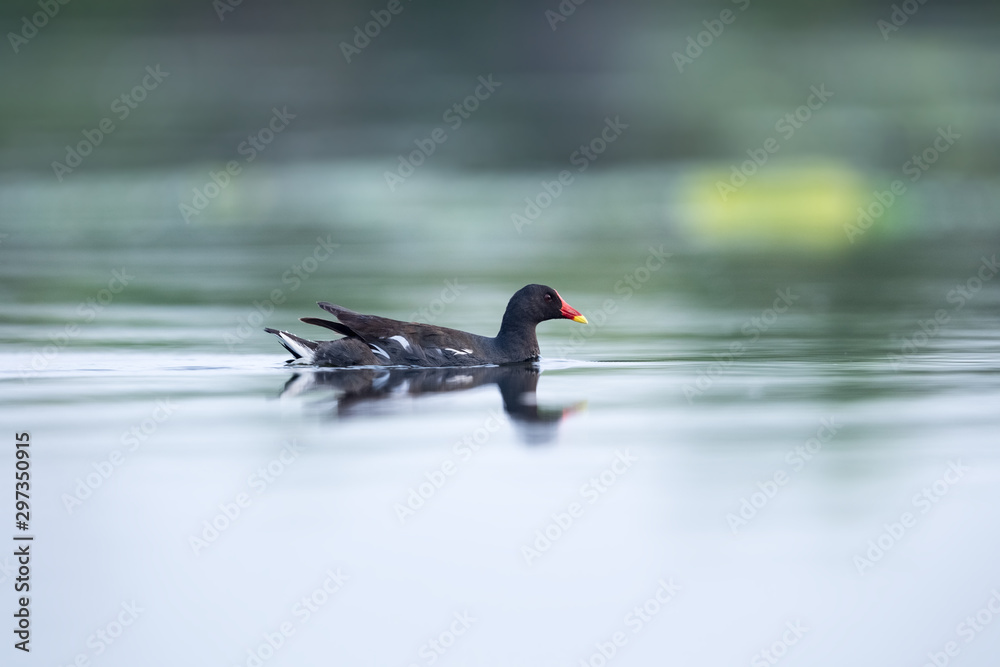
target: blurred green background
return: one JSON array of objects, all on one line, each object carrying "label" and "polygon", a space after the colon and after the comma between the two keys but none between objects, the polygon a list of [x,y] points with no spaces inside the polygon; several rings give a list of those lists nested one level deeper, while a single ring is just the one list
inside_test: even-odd
[{"label": "blurred green background", "polygon": [[[16,0],[0,13],[0,422],[5,433],[32,430],[40,545],[50,544],[36,614],[44,660],[69,665],[102,619],[131,599],[151,609],[99,664],[241,664],[328,568],[342,566],[356,579],[269,664],[407,665],[459,610],[481,611],[483,622],[456,646],[452,664],[546,665],[585,662],[663,578],[676,576],[684,589],[650,630],[621,651],[620,664],[745,664],[800,618],[812,629],[795,650],[803,665],[916,664],[954,638],[955,623],[979,610],[996,585],[1000,289],[995,261],[1000,238],[1000,7],[991,2],[613,2],[609,0],[473,3],[396,0],[271,3],[254,0],[151,2]],[[422,397],[407,383],[346,415],[321,374],[283,366],[287,356],[263,325],[324,337],[297,320],[325,299],[365,312],[494,334],[509,295],[530,281],[551,284],[592,323],[544,322],[537,404],[554,416],[543,437],[527,437],[507,415],[483,452],[403,527],[392,508],[503,405],[494,386]],[[524,564],[520,547],[612,460],[618,448],[633,448],[640,461],[537,565]],[[191,554],[189,539],[292,439],[304,445],[303,457],[203,555]],[[873,569],[859,572],[855,559],[957,459],[972,469]],[[844,426],[738,535],[726,517],[788,466],[787,454],[816,434],[822,419]],[[75,513],[63,502],[164,399],[178,408]],[[963,667],[995,666],[999,634],[994,626],[961,655]]]},{"label": "blurred green background", "polygon": [[[582,3],[514,3],[483,4],[402,2],[389,14],[386,3],[325,3],[69,2],[48,19],[38,3],[8,3],[0,11],[6,37],[0,67],[6,93],[0,100],[0,213],[3,227],[87,237],[110,225],[117,242],[143,242],[159,228],[174,238],[199,238],[215,225],[316,225],[320,227],[433,231],[468,224],[473,244],[484,227],[512,231],[512,220],[563,168],[572,170],[578,181],[539,216],[549,226],[566,224],[566,235],[610,223],[637,231],[654,228],[710,245],[785,244],[830,250],[888,238],[996,236],[1000,152],[997,6],[984,2],[905,4],[852,2]],[[898,178],[908,188],[854,245],[846,230]],[[390,189],[385,178],[438,127],[447,137],[405,181]],[[571,155],[599,135],[607,118],[617,118],[628,127],[578,174]],[[181,211],[229,161],[237,161],[241,172],[194,217]],[[905,166],[949,127],[959,138],[913,181]],[[276,108],[295,117],[248,161],[247,138],[266,128]],[[53,166],[86,139],[85,131],[101,140],[69,173]],[[475,93],[481,75],[501,84],[464,114],[449,110]],[[145,80],[154,84],[137,103],[120,100]],[[832,94],[813,109],[804,107],[815,88]],[[741,169],[747,182],[724,194],[719,183],[739,183]],[[115,129],[94,135],[106,117]],[[113,220],[144,221],[118,230]],[[579,183],[604,178],[598,191]],[[150,80],[147,65],[167,74]]]}]

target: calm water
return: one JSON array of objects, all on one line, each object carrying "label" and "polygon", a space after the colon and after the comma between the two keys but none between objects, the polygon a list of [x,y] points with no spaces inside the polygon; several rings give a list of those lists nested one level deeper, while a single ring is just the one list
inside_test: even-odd
[{"label": "calm water", "polygon": [[[426,201],[422,209],[382,211],[373,223],[345,210],[332,222],[186,226],[167,217],[10,220],[2,244],[0,391],[3,433],[32,433],[33,662],[68,666],[82,654],[95,665],[603,665],[849,665],[921,665],[951,645],[950,665],[993,665],[1000,650],[1000,450],[999,283],[982,264],[999,246],[995,239],[919,241],[818,253],[722,251],[697,245],[639,215],[627,230],[598,210],[576,227],[562,218],[514,236],[501,203],[497,215]],[[419,318],[492,336],[510,293],[535,280],[553,285],[594,323],[547,322],[539,328],[543,359],[536,367],[444,371],[296,370],[262,325],[316,335],[298,321],[321,299],[402,319]],[[12,558],[4,557],[3,600],[10,622]],[[14,458],[6,451],[2,485],[9,500]]]}]

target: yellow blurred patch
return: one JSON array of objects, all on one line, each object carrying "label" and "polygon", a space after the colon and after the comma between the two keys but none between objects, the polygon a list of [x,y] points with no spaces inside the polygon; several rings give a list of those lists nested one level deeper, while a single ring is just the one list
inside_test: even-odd
[{"label": "yellow blurred patch", "polygon": [[867,203],[870,197],[864,178],[859,172],[843,166],[824,164],[808,164],[793,168],[768,166],[765,173],[753,174],[737,187],[733,171],[713,170],[694,174],[683,183],[680,190],[681,217],[689,230],[696,238],[713,243],[793,246],[820,249],[838,249],[851,244],[844,228],[855,221],[859,207]]}]

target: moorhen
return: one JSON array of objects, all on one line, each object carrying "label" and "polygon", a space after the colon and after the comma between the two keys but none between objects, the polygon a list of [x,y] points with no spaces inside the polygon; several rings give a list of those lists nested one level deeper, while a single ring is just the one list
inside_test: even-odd
[{"label": "moorhen", "polygon": [[358,366],[409,366],[432,367],[468,366],[536,361],[540,354],[535,332],[536,324],[546,320],[564,318],[583,323],[588,322],[581,313],[564,302],[557,291],[544,285],[532,284],[517,291],[509,301],[497,336],[492,338],[443,327],[361,314],[331,303],[319,302],[319,306],[336,317],[340,322],[308,317],[300,321],[330,329],[345,336],[337,340],[314,342],[287,332],[268,328],[263,331],[276,335],[282,344],[297,360],[321,366],[335,367]]}]

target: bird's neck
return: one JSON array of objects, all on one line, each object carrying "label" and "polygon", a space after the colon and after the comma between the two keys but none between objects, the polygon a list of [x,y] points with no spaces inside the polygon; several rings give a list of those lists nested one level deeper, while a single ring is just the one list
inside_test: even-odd
[{"label": "bird's neck", "polygon": [[499,331],[494,341],[498,352],[510,362],[522,361],[539,357],[539,347],[535,331],[536,323],[516,319],[505,314]]}]

